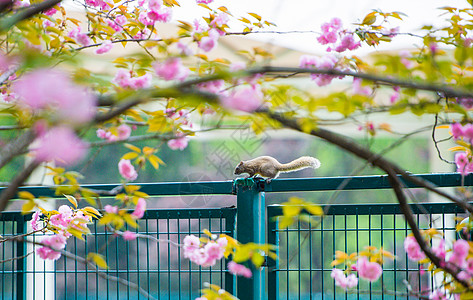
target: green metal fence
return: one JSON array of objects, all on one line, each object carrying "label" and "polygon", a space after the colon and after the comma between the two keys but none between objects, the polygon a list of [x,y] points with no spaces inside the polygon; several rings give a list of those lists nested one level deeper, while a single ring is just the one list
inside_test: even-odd
[{"label": "green metal fence", "polygon": [[[237,208],[148,210],[139,224],[138,232],[180,243],[186,234],[199,234],[205,229],[234,236],[242,242],[272,243],[278,245],[279,261],[268,260],[268,266],[254,272],[253,279],[236,278],[225,271],[225,261],[212,268],[200,268],[183,259],[179,248],[166,244],[143,240],[128,242],[113,238],[100,226],[91,226],[92,234],[84,241],[71,241],[66,250],[80,256],[90,251],[103,253],[110,267],[106,274],[133,282],[156,299],[193,299],[197,297],[204,281],[214,283],[244,299],[406,299],[406,291],[421,292],[433,286],[435,281],[426,273],[421,276],[418,265],[408,262],[401,243],[409,230],[396,204],[344,205],[331,205],[326,216],[318,227],[313,228],[302,222],[283,230],[278,229],[277,219],[281,214],[281,207],[276,205],[265,206],[265,194],[283,192],[307,192],[343,190],[370,190],[385,189],[390,187],[386,176],[361,176],[357,177],[348,177],[273,180],[270,184],[242,180],[221,182],[171,183],[141,184],[142,190],[152,196],[175,195],[236,195]],[[0,245],[0,293],[0,299],[144,299],[144,297],[128,286],[120,284],[113,280],[104,280],[94,271],[86,268],[77,261],[63,257],[55,263],[49,263],[29,254],[35,247],[24,243],[6,242]],[[378,283],[372,284],[361,282],[355,294],[347,294],[335,286],[330,276],[331,269],[330,264],[335,250],[350,252],[358,251],[368,244],[385,248],[396,253],[397,260],[385,262],[383,277]],[[437,227],[454,239],[454,225],[452,218],[464,212],[451,204],[415,204],[413,208],[421,228]],[[5,237],[26,232],[29,218],[16,212],[0,214],[0,234]],[[440,187],[473,186],[473,175],[463,178],[458,174],[429,174],[420,176]],[[50,190],[43,187],[22,188],[36,195],[53,194]],[[112,189],[116,185],[94,185],[89,187],[103,190]],[[15,257],[22,259],[9,260]]]}]

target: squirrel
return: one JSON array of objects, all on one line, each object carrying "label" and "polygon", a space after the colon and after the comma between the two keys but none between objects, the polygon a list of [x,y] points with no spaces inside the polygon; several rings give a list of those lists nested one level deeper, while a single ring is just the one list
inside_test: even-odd
[{"label": "squirrel", "polygon": [[321,164],[319,160],[315,158],[307,156],[303,156],[288,163],[284,164],[279,163],[276,159],[270,156],[262,156],[246,161],[241,161],[235,169],[234,174],[237,175],[244,173],[248,173],[249,174],[248,178],[253,177],[258,174],[264,177],[266,177],[270,180],[278,177],[281,172],[289,172],[296,171],[310,167],[315,169],[319,168]]}]

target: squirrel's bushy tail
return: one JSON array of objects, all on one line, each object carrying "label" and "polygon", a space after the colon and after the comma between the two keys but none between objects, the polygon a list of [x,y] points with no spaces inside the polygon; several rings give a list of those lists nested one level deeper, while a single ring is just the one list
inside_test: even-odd
[{"label": "squirrel's bushy tail", "polygon": [[283,172],[289,172],[299,170],[310,167],[315,169],[319,168],[321,164],[319,160],[313,157],[305,156],[304,156],[285,164],[281,164],[280,171]]}]

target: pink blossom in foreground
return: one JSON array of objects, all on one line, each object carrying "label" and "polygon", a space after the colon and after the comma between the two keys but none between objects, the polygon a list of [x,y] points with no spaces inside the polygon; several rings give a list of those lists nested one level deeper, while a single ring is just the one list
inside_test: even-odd
[{"label": "pink blossom in foreground", "polygon": [[129,138],[131,134],[132,129],[131,128],[131,127],[125,124],[123,124],[117,127],[118,139],[119,140],[125,140]]},{"label": "pink blossom in foreground", "polygon": [[106,40],[108,41],[104,41],[96,50],[95,53],[98,54],[103,54],[108,52],[112,49],[113,45],[111,41],[110,40]]},{"label": "pink blossom in foreground", "polygon": [[126,232],[123,232],[122,236],[124,240],[128,241],[135,240],[137,238],[137,234],[133,232],[129,231],[124,231]]},{"label": "pink blossom in foreground", "polygon": [[153,66],[158,76],[166,80],[185,80],[189,74],[189,69],[183,66],[180,58],[171,58],[161,63],[157,63]]},{"label": "pink blossom in foreground", "polygon": [[137,77],[132,77],[130,71],[125,70],[123,69],[119,69],[116,74],[113,80],[113,82],[123,88],[134,89],[134,90],[149,87],[151,84],[151,74],[148,73],[144,75]]},{"label": "pink blossom in foreground", "polygon": [[137,218],[137,219],[141,219],[143,217],[146,210],[146,200],[142,198],[139,198],[136,205],[134,212],[131,215]]},{"label": "pink blossom in foreground", "polygon": [[188,139],[186,136],[175,139],[169,140],[167,143],[168,147],[173,150],[184,150],[188,145]]},{"label": "pink blossom in foreground", "polygon": [[[334,55],[331,54],[321,57],[312,56],[308,55],[301,55],[299,66],[302,68],[311,68],[323,70],[328,70],[332,69],[339,70],[337,66],[338,59]],[[322,74],[311,74],[311,78],[315,81],[318,86],[324,86],[330,84],[333,79],[337,77],[337,76]],[[338,78],[344,78],[342,76]]]},{"label": "pink blossom in foreground", "polygon": [[128,20],[127,19],[124,15],[119,15],[117,16],[116,16],[114,20],[116,24],[117,24],[121,26],[125,25],[126,24]]},{"label": "pink blossom in foreground", "polygon": [[447,300],[447,297],[445,291],[438,289],[433,291],[432,291],[429,296],[429,299],[436,300]]},{"label": "pink blossom in foreground", "polygon": [[469,244],[467,241],[463,240],[458,240],[453,243],[452,252],[449,259],[448,260],[449,262],[457,265],[458,266],[463,268],[466,264],[466,257],[468,256],[469,250]]},{"label": "pink blossom in foreground", "polygon": [[400,99],[400,87],[398,86],[394,86],[393,89],[394,92],[393,93],[390,97],[390,103],[392,104],[396,102]]},{"label": "pink blossom in foreground", "polygon": [[442,260],[445,260],[446,254],[445,244],[445,240],[441,238],[437,245],[433,246],[432,248],[432,252],[438,257]]},{"label": "pink blossom in foreground", "polygon": [[357,270],[360,278],[366,279],[371,282],[378,280],[382,273],[382,268],[378,263],[374,262],[369,262],[367,258],[365,257],[360,257],[357,262]]},{"label": "pink blossom in foreground", "polygon": [[52,109],[62,121],[77,123],[82,123],[90,121],[94,115],[94,109],[96,105],[96,98],[90,93],[83,88],[73,83],[67,75],[61,72],[49,69],[37,69],[26,74],[12,84],[12,88],[14,92],[18,97],[18,102],[22,105],[28,106],[35,110],[44,109]]},{"label": "pink blossom in foreground", "polygon": [[111,213],[116,214],[118,213],[118,207],[116,206],[109,205],[105,205],[105,207],[104,208],[107,213]]},{"label": "pink blossom in foreground", "polygon": [[66,244],[67,238],[64,236],[60,234],[54,234],[56,235],[48,236],[43,238],[42,243],[47,246],[45,246],[41,247],[36,250],[37,255],[38,255],[43,259],[56,260],[60,258],[61,254],[60,252],[54,251],[55,250],[60,250],[64,249]]},{"label": "pink blossom in foreground", "polygon": [[198,47],[206,52],[209,52],[214,49],[217,44],[217,40],[208,36],[205,36],[201,38],[201,39],[198,43]]},{"label": "pink blossom in foreground", "polygon": [[36,160],[41,162],[54,161],[60,165],[71,165],[77,162],[86,154],[88,146],[80,139],[78,138],[73,130],[67,127],[54,127],[44,135],[38,138],[37,143],[37,147],[34,152]]},{"label": "pink blossom in foreground", "polygon": [[183,251],[184,257],[197,264],[205,267],[209,267],[215,265],[216,261],[222,259],[224,255],[226,248],[227,243],[226,238],[220,238],[216,241],[210,241],[202,247],[201,247],[199,238],[193,235],[184,237],[184,244]]},{"label": "pink blossom in foreground", "polygon": [[263,93],[259,85],[255,85],[253,86],[239,89],[233,92],[229,95],[220,97],[220,99],[222,106],[228,109],[232,109],[247,112],[253,112],[261,106],[263,102]]},{"label": "pink blossom in foreground", "polygon": [[119,172],[121,176],[127,180],[133,181],[134,180],[138,177],[138,173],[136,171],[134,167],[131,163],[130,160],[121,159],[118,164]]},{"label": "pink blossom in foreground", "polygon": [[418,261],[424,259],[425,255],[422,251],[419,245],[416,240],[413,236],[407,236],[404,242],[404,248],[408,256],[408,258],[414,261]]},{"label": "pink blossom in foreground", "polygon": [[358,279],[355,274],[349,274],[347,277],[342,270],[334,268],[331,273],[331,277],[335,280],[335,284],[346,290],[346,289],[355,287],[358,283]]},{"label": "pink blossom in foreground", "polygon": [[227,266],[229,272],[234,275],[241,276],[248,278],[252,278],[252,274],[251,270],[243,265],[237,263],[233,261],[230,261]]},{"label": "pink blossom in foreground", "polygon": [[358,78],[354,78],[353,81],[353,90],[354,94],[369,96],[371,95],[373,91],[371,87],[367,86],[362,86],[362,79]]},{"label": "pink blossom in foreground", "polygon": [[211,81],[200,83],[196,86],[201,90],[216,94],[218,93],[222,93],[225,87],[225,84],[224,80],[213,80],[215,81]]}]

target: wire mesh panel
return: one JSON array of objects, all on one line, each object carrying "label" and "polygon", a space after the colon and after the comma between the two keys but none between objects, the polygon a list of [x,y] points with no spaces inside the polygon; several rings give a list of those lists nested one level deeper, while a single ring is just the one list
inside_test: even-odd
[{"label": "wire mesh panel", "polygon": [[[42,260],[34,254],[29,255],[24,259],[9,261],[1,264],[0,286],[1,288],[0,299],[146,299],[142,294],[147,293],[157,299],[194,299],[199,296],[205,282],[217,284],[228,290],[233,291],[233,276],[225,272],[225,262],[221,262],[211,268],[202,268],[184,259],[180,248],[172,243],[180,244],[187,234],[201,235],[203,229],[208,229],[213,233],[224,233],[234,237],[234,228],[236,209],[188,209],[186,210],[148,210],[143,218],[138,221],[139,228],[124,228],[133,232],[145,234],[151,237],[147,239],[140,238],[133,241],[126,241],[105,230],[104,226],[93,224],[89,225],[92,234],[87,236],[84,241],[73,238],[70,239],[65,250],[78,257],[86,257],[89,252],[100,253],[107,262],[108,270],[100,269],[100,273],[71,257],[61,257],[58,261]],[[19,232],[18,221],[26,218],[18,213],[5,213],[0,216],[0,232],[3,237],[7,238]],[[4,242],[0,248],[0,258],[3,261],[20,256],[18,246],[26,243]],[[39,246],[27,242],[23,254],[33,253]],[[43,238],[39,233],[28,237],[29,241],[38,242]],[[124,279],[137,285],[122,284]],[[24,287],[24,293],[18,293],[18,287]],[[156,240],[168,240],[174,243],[160,242]],[[139,293],[136,288],[142,289],[143,293]],[[24,270],[18,268],[18,265],[24,266]]]},{"label": "wire mesh panel", "polygon": [[[314,221],[312,225],[300,221],[285,229],[278,229],[276,223],[269,227],[268,240],[279,245],[279,260],[268,272],[268,295],[276,295],[280,299],[414,299],[417,297],[409,297],[406,293],[428,296],[428,290],[436,286],[436,278],[431,277],[429,272],[421,272],[418,264],[408,260],[403,247],[403,241],[410,231],[397,205],[387,204],[383,205],[332,205],[324,219],[313,217]],[[357,288],[346,293],[343,289],[336,287],[331,275],[332,268],[331,263],[337,249],[346,253],[360,252],[368,245],[386,249],[396,256],[395,260],[385,260],[383,266],[383,274],[380,280],[372,284],[361,279]],[[452,204],[428,204],[413,206],[420,229],[438,228],[450,242],[456,238],[454,217],[459,216],[460,210]],[[269,223],[274,216],[279,216],[282,212],[280,206],[269,206],[268,211]]]}]

